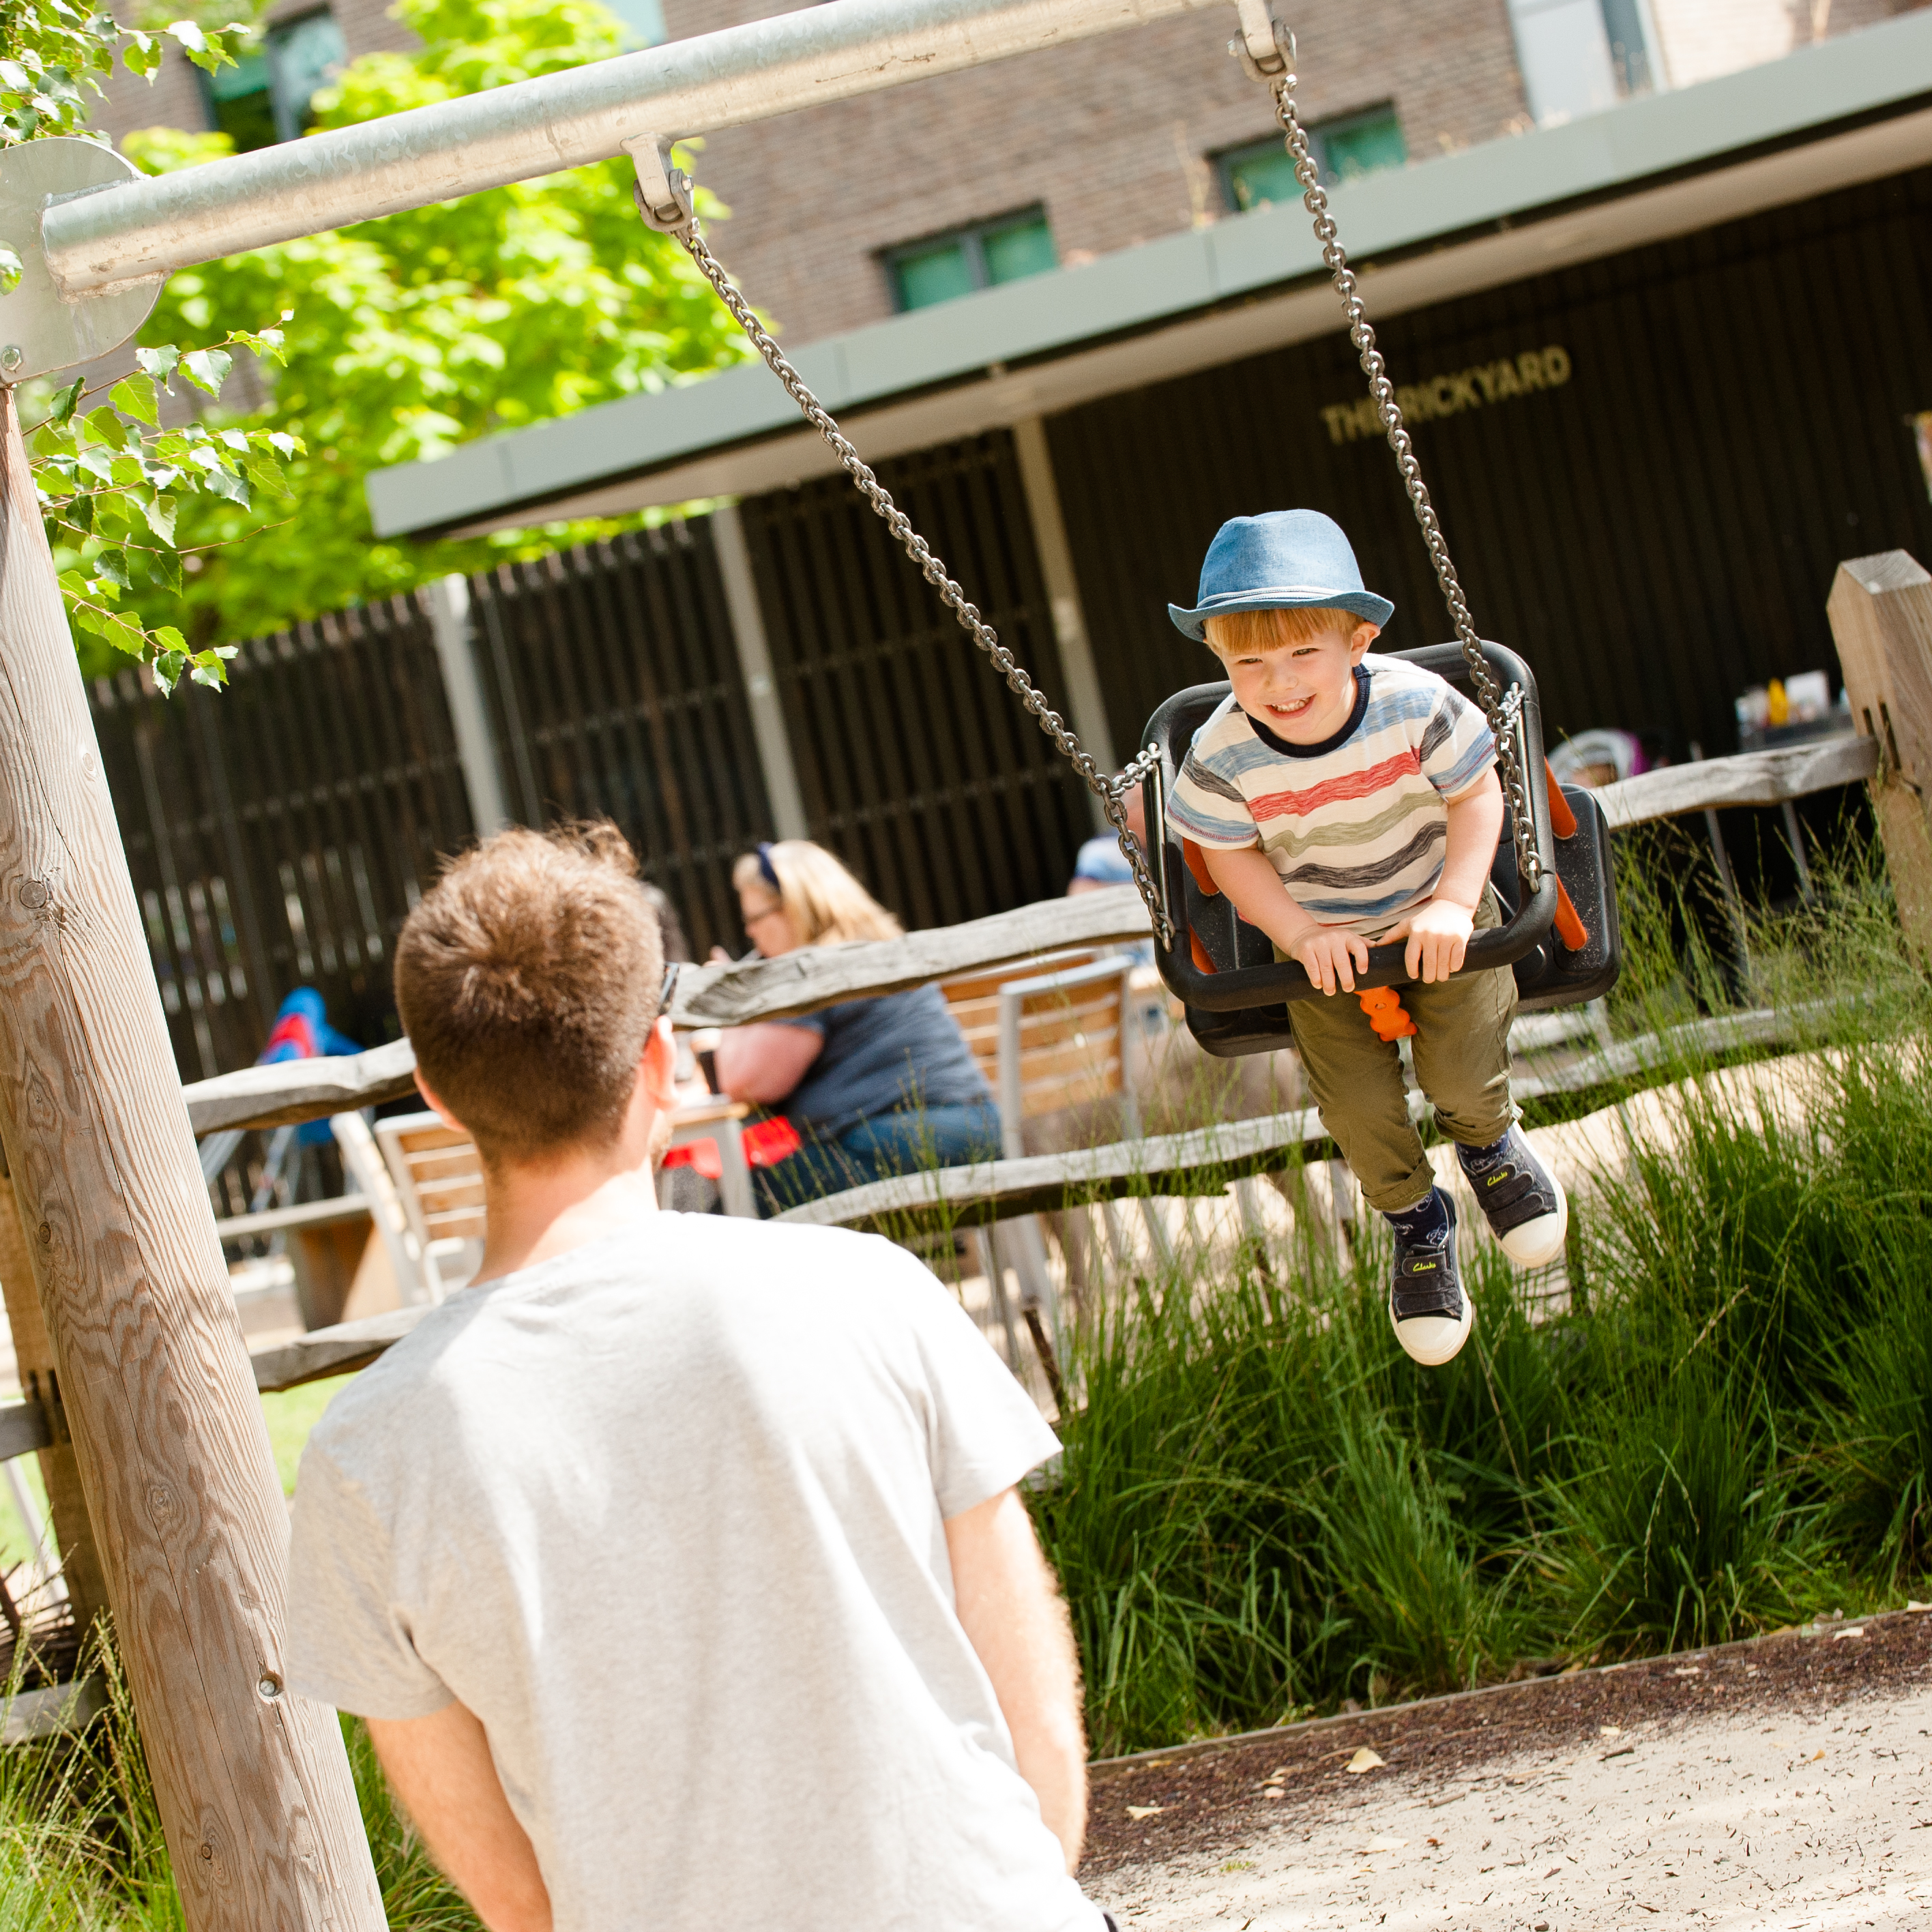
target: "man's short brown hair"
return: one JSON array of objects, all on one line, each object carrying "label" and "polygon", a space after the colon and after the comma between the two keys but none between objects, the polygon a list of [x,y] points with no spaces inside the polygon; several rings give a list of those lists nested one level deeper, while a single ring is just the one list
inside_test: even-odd
[{"label": "man's short brown hair", "polygon": [[637,1067],[658,1012],[664,958],[656,918],[638,880],[635,858],[617,829],[604,821],[542,832],[520,828],[504,831],[453,860],[406,921],[397,946],[395,986],[399,1010],[424,1082],[472,1136],[485,1161],[538,1162],[583,1142],[606,1146],[616,1136],[634,1090]]}]

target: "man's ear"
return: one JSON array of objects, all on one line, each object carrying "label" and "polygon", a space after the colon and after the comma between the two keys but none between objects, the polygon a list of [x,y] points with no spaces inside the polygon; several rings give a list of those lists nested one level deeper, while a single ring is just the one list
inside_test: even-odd
[{"label": "man's ear", "polygon": [[647,1097],[658,1112],[668,1112],[676,1106],[676,1048],[668,1016],[660,1016],[647,1036],[640,1062],[640,1075]]},{"label": "man's ear", "polygon": [[418,1090],[427,1106],[448,1127],[466,1134],[470,1131],[454,1114],[426,1082],[419,1069],[415,1071],[412,1076]]},{"label": "man's ear", "polygon": [[1352,664],[1358,664],[1370,646],[1380,634],[1380,626],[1365,620],[1355,628],[1350,641],[1350,655]]}]

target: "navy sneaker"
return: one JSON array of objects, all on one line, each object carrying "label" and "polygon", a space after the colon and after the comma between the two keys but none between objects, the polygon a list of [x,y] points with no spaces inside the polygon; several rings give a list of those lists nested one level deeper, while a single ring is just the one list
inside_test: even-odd
[{"label": "navy sneaker", "polygon": [[1389,1306],[1391,1322],[1401,1346],[1412,1358],[1424,1366],[1440,1366],[1450,1360],[1463,1346],[1474,1321],[1473,1304],[1461,1288],[1455,1252],[1456,1216],[1454,1204],[1439,1187],[1415,1210],[1388,1217],[1395,1233],[1395,1256]]},{"label": "navy sneaker", "polygon": [[1459,1161],[1492,1234],[1514,1264],[1527,1269],[1554,1262],[1564,1251],[1568,1220],[1568,1199],[1559,1183],[1529,1148],[1521,1130],[1514,1126],[1502,1139],[1486,1149],[1458,1145]]}]

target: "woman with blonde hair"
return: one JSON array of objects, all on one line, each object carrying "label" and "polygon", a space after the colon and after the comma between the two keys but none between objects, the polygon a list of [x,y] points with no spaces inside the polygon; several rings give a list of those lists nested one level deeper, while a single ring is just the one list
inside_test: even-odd
[{"label": "woman with blonde hair", "polygon": [[[1000,1143],[999,1118],[986,1080],[937,988],[928,986],[881,998],[844,1001],[807,1015],[727,1030],[715,1059],[720,1087],[730,1096],[782,1113],[797,1129],[803,1144],[795,1154],[756,1174],[761,1210],[767,1214],[894,1174],[996,1156]],[[802,946],[898,938],[902,927],[833,854],[808,840],[763,844],[736,861],[733,874],[746,932],[761,956],[772,958]]]}]

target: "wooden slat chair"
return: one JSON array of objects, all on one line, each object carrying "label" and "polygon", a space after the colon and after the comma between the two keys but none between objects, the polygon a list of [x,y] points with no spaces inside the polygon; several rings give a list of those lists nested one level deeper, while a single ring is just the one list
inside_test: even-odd
[{"label": "wooden slat chair", "polygon": [[346,1112],[332,1116],[329,1123],[346,1172],[354,1180],[357,1191],[368,1199],[371,1215],[395,1279],[399,1299],[405,1306],[425,1304],[440,1298],[431,1293],[418,1238],[413,1232],[398,1188],[367,1121],[359,1112]]},{"label": "wooden slat chair", "polygon": [[1000,1094],[1000,991],[1019,978],[1071,970],[1088,964],[1099,956],[1093,949],[1078,949],[1044,955],[1022,967],[1010,965],[993,971],[943,982],[940,989],[950,1010],[996,1096]]},{"label": "wooden slat chair", "polygon": [[[1024,1157],[1024,1123],[1048,1114],[1075,1110],[1089,1114],[1112,1101],[1118,1108],[1118,1139],[1138,1142],[1142,1132],[1139,1110],[1128,1075],[1129,1024],[1135,963],[1130,955],[1116,954],[1005,983],[1000,990],[998,1080],[1004,1159]],[[1028,1298],[1051,1306],[1043,1237],[1037,1216],[1011,1223],[1021,1258],[1016,1267]],[[1171,1258],[1171,1246],[1161,1213],[1151,1196],[1142,1196],[1138,1204],[1150,1243],[1163,1265]],[[1118,1256],[1126,1246],[1116,1206],[1110,1202],[1104,1210],[1110,1243]]]},{"label": "wooden slat chair", "polygon": [[[1090,949],[1076,949],[1044,955],[1022,968],[1012,966],[941,982],[941,994],[1001,1108],[1004,1144],[1010,1148],[1001,1070],[1001,991],[1019,974],[1035,976],[1045,970],[1069,970],[1091,964],[1097,955]],[[1010,1224],[995,1241],[995,1230],[991,1227],[972,1229],[971,1238],[982,1274],[988,1283],[994,1312],[1006,1339],[1010,1359],[1016,1366],[1021,1359],[1012,1311],[1007,1301],[1002,1264],[1013,1266],[1028,1303],[1036,1307],[1048,1305],[1035,1298],[1035,1292],[1046,1279],[1043,1240],[1036,1217]]]},{"label": "wooden slat chair", "polygon": [[438,1302],[466,1282],[480,1263],[480,1246],[484,1234],[484,1188],[480,1156],[467,1134],[445,1125],[434,1113],[425,1112],[377,1121],[374,1132],[419,1254],[422,1277],[430,1301]]}]

